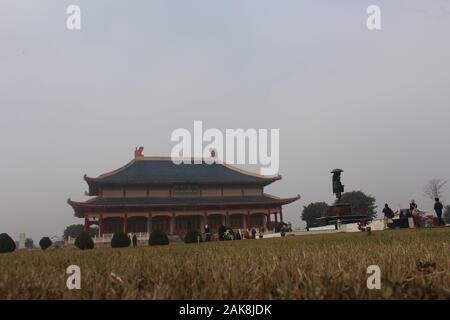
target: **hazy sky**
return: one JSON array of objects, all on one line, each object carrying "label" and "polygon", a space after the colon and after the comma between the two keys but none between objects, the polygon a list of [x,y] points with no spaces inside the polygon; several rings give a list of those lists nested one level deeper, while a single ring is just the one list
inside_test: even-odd
[{"label": "hazy sky", "polygon": [[[83,200],[87,186],[82,175],[95,176],[123,165],[132,159],[135,145],[143,145],[145,155],[171,155],[170,133],[177,128],[193,129],[193,120],[202,120],[205,128],[280,128],[280,173],[284,178],[267,188],[267,192],[281,196],[302,195],[302,199],[284,208],[284,218],[299,227],[302,206],[314,201],[332,201],[330,170],[336,167],[344,168],[343,181],[347,191],[360,189],[375,196],[379,207],[387,201],[395,208],[407,205],[413,196],[421,209],[430,210],[432,203],[423,197],[423,187],[430,178],[450,179],[450,1],[439,0],[427,1],[328,1],[198,0],[124,1],[0,0],[0,232],[7,232],[17,240],[19,232],[25,232],[37,242],[42,235],[61,235],[66,225],[81,222],[66,203],[67,198]],[[82,30],[70,32],[66,27],[66,7],[71,4],[80,5],[82,12]],[[382,31],[369,31],[366,27],[366,7],[374,3],[381,7]],[[444,202],[450,202],[450,185],[445,191]]]}]

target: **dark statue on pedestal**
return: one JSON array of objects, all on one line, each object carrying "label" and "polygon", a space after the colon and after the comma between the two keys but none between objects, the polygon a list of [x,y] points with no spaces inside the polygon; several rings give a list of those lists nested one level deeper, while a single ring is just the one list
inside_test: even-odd
[{"label": "dark statue on pedestal", "polygon": [[333,192],[336,196],[337,201],[335,202],[338,203],[339,203],[341,198],[341,196],[344,191],[344,185],[342,185],[341,180],[341,173],[344,171],[341,169],[335,169],[330,172],[333,174],[332,178],[332,182]]}]

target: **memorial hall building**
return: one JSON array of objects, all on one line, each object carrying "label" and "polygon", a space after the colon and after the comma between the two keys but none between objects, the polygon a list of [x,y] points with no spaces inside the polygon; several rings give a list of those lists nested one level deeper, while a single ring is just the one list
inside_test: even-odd
[{"label": "memorial hall building", "polygon": [[269,177],[249,172],[224,163],[216,162],[209,164],[203,161],[199,164],[191,163],[175,164],[170,157],[145,157],[139,152],[135,152],[135,158],[123,167],[96,177],[83,176],[89,188],[87,194],[93,198],[82,203],[68,199],[68,203],[73,209],[76,217],[84,219],[85,231],[93,224],[98,225],[98,237],[121,231],[128,233],[143,233],[148,235],[153,229],[162,229],[169,235],[183,235],[190,229],[199,229],[202,233],[206,224],[212,232],[216,232],[220,225],[227,225],[234,229],[258,228],[263,227],[270,230],[274,222],[283,221],[282,206],[297,201],[301,197],[279,198],[265,193],[264,188],[275,181],[280,180],[282,176]]}]

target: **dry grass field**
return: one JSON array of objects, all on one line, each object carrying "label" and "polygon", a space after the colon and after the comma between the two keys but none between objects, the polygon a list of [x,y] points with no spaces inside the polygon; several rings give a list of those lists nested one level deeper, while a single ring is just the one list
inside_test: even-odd
[{"label": "dry grass field", "polygon": [[[168,246],[118,249],[103,248],[84,252],[76,249],[60,249],[43,252],[18,252],[0,255],[0,299],[450,299],[450,228],[374,232],[370,237],[364,233],[297,236],[269,239],[204,243],[200,244],[172,244]],[[81,268],[81,290],[67,290],[66,285],[66,268],[73,263]],[[366,285],[367,277],[367,267],[374,264],[380,266],[382,279],[381,290],[368,290]]]}]

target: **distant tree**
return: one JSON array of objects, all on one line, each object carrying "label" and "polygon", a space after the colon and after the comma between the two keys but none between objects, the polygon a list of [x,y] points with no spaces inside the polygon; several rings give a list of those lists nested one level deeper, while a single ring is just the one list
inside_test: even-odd
[{"label": "distant tree", "polygon": [[39,245],[44,252],[47,248],[48,248],[52,246],[52,242],[49,237],[44,237],[39,241]]},{"label": "distant tree", "polygon": [[316,203],[311,203],[303,208],[303,211],[301,215],[302,220],[306,222],[307,223],[307,227],[313,227],[320,226],[325,224],[325,221],[316,219],[321,217],[323,212],[328,208],[328,204],[324,202],[314,202]]},{"label": "distant tree", "polygon": [[431,179],[428,183],[424,188],[424,195],[433,200],[436,198],[441,198],[442,193],[442,189],[443,189],[447,182],[440,179]]},{"label": "distant tree", "polygon": [[273,224],[274,232],[278,233],[279,232],[291,232],[292,230],[292,228],[290,224],[283,222],[274,222]]},{"label": "distant tree", "polygon": [[448,224],[450,224],[450,205],[447,205],[445,209],[443,217],[444,221]]},{"label": "distant tree", "polygon": [[340,203],[351,204],[352,208],[352,214],[355,215],[365,214],[368,218],[374,218],[376,215],[376,210],[375,210],[377,206],[375,205],[376,199],[370,195],[366,195],[363,191],[352,191],[342,194],[341,198]]},{"label": "distant tree", "polygon": [[34,248],[34,241],[30,238],[26,238],[25,243],[25,248],[30,249]]},{"label": "distant tree", "polygon": [[[69,236],[70,237],[74,239],[76,239],[80,234],[84,232],[84,225],[80,224],[74,224],[66,227],[63,234],[64,239],[67,240]],[[89,228],[89,230],[88,232],[91,237],[94,237],[96,234],[97,236],[98,229],[93,228]]]}]

